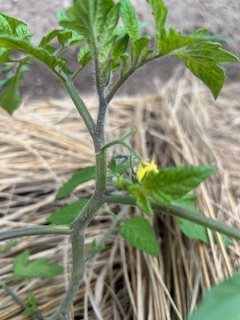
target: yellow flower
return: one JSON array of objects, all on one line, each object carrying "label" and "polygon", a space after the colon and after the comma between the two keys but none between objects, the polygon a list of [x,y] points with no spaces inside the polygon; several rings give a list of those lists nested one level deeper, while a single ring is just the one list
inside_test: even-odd
[{"label": "yellow flower", "polygon": [[137,170],[136,176],[138,181],[141,182],[146,174],[150,172],[153,172],[158,173],[159,171],[156,165],[153,161],[150,164],[146,158],[139,166]]}]

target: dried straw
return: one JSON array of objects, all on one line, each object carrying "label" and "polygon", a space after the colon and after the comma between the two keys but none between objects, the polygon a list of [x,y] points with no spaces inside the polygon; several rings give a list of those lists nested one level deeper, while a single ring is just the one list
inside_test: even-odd
[{"label": "dried straw", "polygon": [[[218,173],[197,189],[199,211],[203,211],[207,216],[224,221],[237,227],[240,221],[239,198],[240,146],[239,142],[240,120],[240,107],[236,92],[240,85],[236,84],[227,86],[217,101],[213,101],[210,93],[188,74],[182,75],[180,70],[164,87],[155,81],[157,92],[155,96],[118,97],[110,104],[107,137],[116,138],[135,127],[138,131],[132,142],[143,157],[153,159],[160,166],[212,164],[218,168]],[[160,252],[157,258],[149,257],[125,242],[116,231],[111,235],[104,249],[89,262],[84,282],[77,295],[72,313],[72,319],[97,319],[176,320],[183,319],[189,312],[193,311],[203,292],[213,284],[230,275],[240,266],[239,245],[234,241],[233,246],[227,247],[223,245],[221,238],[217,235],[218,245],[214,244],[211,232],[209,245],[187,239],[180,231],[174,219],[161,213],[155,213],[154,224],[159,243]],[[93,189],[92,183],[84,183],[69,199],[54,201],[54,195],[59,186],[77,169],[92,164],[94,160],[91,142],[81,120],[70,102],[66,100],[28,101],[11,117],[1,110],[0,145],[0,196],[1,200],[0,217],[1,231],[13,228],[44,224],[49,214],[61,206],[83,196],[89,196]],[[30,290],[36,294],[40,311],[46,318],[57,308],[65,292],[68,280],[70,267],[70,247],[67,236],[34,236],[30,238],[22,238],[12,242],[11,250],[3,252],[9,242],[1,243],[0,278],[7,282],[12,291],[26,301],[26,295]],[[12,262],[15,256],[27,247],[31,251],[31,258],[47,257],[65,267],[65,274],[50,280],[12,281]],[[1,288],[0,293],[0,320],[22,319],[22,308],[18,305]],[[99,240],[108,229],[112,219],[107,213],[98,216],[87,230],[87,249],[93,239]],[[85,101],[95,113],[95,98],[85,97]],[[109,153],[120,152],[126,154],[126,150],[117,147]],[[138,209],[129,208],[129,214],[137,213]]]}]

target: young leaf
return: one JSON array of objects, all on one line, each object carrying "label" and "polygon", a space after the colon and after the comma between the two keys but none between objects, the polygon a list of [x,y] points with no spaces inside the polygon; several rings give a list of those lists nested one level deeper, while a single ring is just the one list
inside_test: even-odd
[{"label": "young leaf", "polygon": [[136,40],[131,43],[131,62],[133,66],[137,64],[141,56],[142,52],[148,45],[149,41],[151,37],[148,35],[146,35]]},{"label": "young leaf", "polygon": [[0,63],[12,62],[11,61],[10,56],[12,52],[12,51],[8,49],[0,48]]},{"label": "young leaf", "polygon": [[120,4],[118,3],[112,7],[108,12],[105,18],[105,22],[103,25],[101,34],[99,38],[99,41],[100,45],[98,49],[99,51],[100,62],[103,64],[107,61],[108,57],[113,45],[115,40],[112,36],[119,19],[119,12]]},{"label": "young leaf", "polygon": [[4,35],[8,35],[18,37],[29,41],[31,36],[30,31],[27,25],[23,22],[19,20],[0,13],[0,34]]},{"label": "young leaf", "polygon": [[22,314],[23,317],[34,315],[38,309],[37,304],[36,297],[34,293],[33,292],[29,292],[27,296],[27,298],[29,306]]},{"label": "young leaf", "polygon": [[158,252],[158,245],[154,231],[151,225],[147,219],[143,217],[139,216],[136,216],[131,219],[126,221],[120,228],[119,230],[121,235],[128,241],[133,245],[141,250],[146,253],[153,256],[157,256]]},{"label": "young leaf", "polygon": [[210,320],[224,320],[228,319],[235,320],[239,320],[240,308],[240,289],[239,291],[240,283],[240,273],[236,273],[235,275],[228,279],[212,287],[204,296],[202,301],[197,308],[193,313],[187,320],[201,320],[205,319]]},{"label": "young leaf", "polygon": [[55,30],[53,30],[41,39],[40,44],[39,42],[39,47],[43,47],[44,48],[54,39],[55,39],[60,32],[62,30],[53,29]]},{"label": "young leaf", "polygon": [[84,45],[86,46],[81,47],[78,54],[78,61],[82,66],[83,68],[90,62],[92,58],[92,54],[90,49],[88,45]]},{"label": "young leaf", "polygon": [[156,31],[156,37],[157,39],[161,38],[162,31],[165,29],[166,25],[166,21],[168,10],[166,6],[165,5],[163,0],[147,0],[149,3],[151,5],[155,21]]},{"label": "young leaf", "polygon": [[125,53],[127,49],[129,40],[129,37],[126,33],[125,35],[115,42],[112,49],[112,55],[113,59],[117,60],[119,59],[121,55]]},{"label": "young leaf", "polygon": [[216,169],[213,167],[197,166],[199,167],[182,167],[162,168],[159,173],[151,172],[144,178],[142,182],[142,186],[149,196],[151,196],[157,201],[161,203],[166,205],[170,205],[172,201],[180,198],[196,187],[209,176],[216,172]]},{"label": "young leaf", "polygon": [[111,0],[95,0],[97,1],[89,0],[82,0],[80,1],[76,1],[74,5],[66,10],[66,12],[60,11],[58,15],[58,18],[60,25],[67,29],[76,31],[79,35],[83,37],[93,52],[97,54],[96,50],[98,46],[98,42],[99,38],[101,38],[106,21],[106,17],[110,9],[114,6],[114,2]]},{"label": "young leaf", "polygon": [[125,29],[131,40],[137,40],[140,36],[140,31],[137,18],[136,15],[135,9],[134,7],[129,0],[120,0],[120,14],[123,20]]},{"label": "young leaf", "polygon": [[[194,239],[202,241],[206,243],[209,243],[209,239],[206,228],[188,220],[175,217],[176,221],[179,227],[183,233],[191,239]],[[182,207],[192,211],[196,213],[197,214],[203,214],[195,208],[194,202],[195,202],[197,198],[195,195],[190,195],[188,194],[177,200],[173,202],[174,205]],[[227,245],[232,245],[232,243],[226,236],[222,235],[222,239],[224,244]],[[217,242],[216,237],[214,235],[214,240],[216,244]]]},{"label": "young leaf", "polygon": [[87,203],[88,201],[88,199],[83,198],[68,205],[56,211],[50,215],[47,219],[47,221],[57,225],[67,225],[72,223],[82,210]]},{"label": "young leaf", "polygon": [[69,180],[61,187],[56,195],[56,199],[60,199],[68,196],[72,193],[77,186],[85,182],[95,179],[95,166],[89,166],[75,172]]},{"label": "young leaf", "polygon": [[13,278],[15,280],[27,279],[38,278],[50,278],[54,277],[63,273],[63,267],[53,263],[49,263],[48,259],[45,258],[37,259],[31,262],[28,261],[30,255],[28,250],[25,250],[19,255],[14,259],[13,266],[13,273],[14,271]]}]

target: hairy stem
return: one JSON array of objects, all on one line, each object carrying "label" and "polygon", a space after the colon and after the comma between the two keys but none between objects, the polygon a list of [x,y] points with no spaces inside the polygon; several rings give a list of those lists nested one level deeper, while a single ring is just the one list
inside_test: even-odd
[{"label": "hairy stem", "polygon": [[17,229],[12,230],[4,231],[0,233],[0,241],[21,237],[28,236],[49,234],[54,234],[69,235],[71,234],[71,230],[69,227],[65,226],[44,226],[40,227],[33,227]]},{"label": "hairy stem", "polygon": [[[0,281],[0,286],[2,286],[5,291],[25,310],[29,309],[28,308],[28,306],[22,301],[20,297],[15,294],[6,284],[4,281]],[[34,319],[39,320],[43,320],[43,318],[39,312],[37,311],[36,311],[31,314],[31,315]]]},{"label": "hairy stem", "polygon": [[94,142],[95,140],[95,123],[92,117],[83,101],[77,91],[74,85],[70,79],[64,74],[62,74],[58,76],[58,77],[64,86],[69,95],[74,103],[86,126],[93,140]]},{"label": "hairy stem", "polygon": [[[161,212],[185,219],[193,222],[202,226],[221,233],[225,235],[233,238],[240,241],[240,230],[225,224],[225,223],[211,219],[205,216],[206,215],[196,214],[195,212],[176,206],[168,206],[156,203],[155,201],[150,201],[153,209],[161,211]],[[106,202],[111,203],[123,204],[132,205],[136,205],[136,199],[131,196],[110,195],[106,197]]]},{"label": "hairy stem", "polygon": [[84,230],[79,231],[78,228],[73,227],[73,233],[71,238],[72,244],[72,259],[73,263],[71,276],[71,280],[65,297],[61,304],[59,311],[60,317],[68,319],[68,314],[71,309],[73,301],[83,277],[85,269],[85,239]]}]

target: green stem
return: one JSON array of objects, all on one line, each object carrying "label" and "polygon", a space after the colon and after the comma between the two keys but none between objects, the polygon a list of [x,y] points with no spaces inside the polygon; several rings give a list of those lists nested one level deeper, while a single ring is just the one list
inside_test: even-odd
[{"label": "green stem", "polygon": [[109,148],[117,144],[123,145],[130,153],[131,154],[135,156],[137,160],[138,159],[141,163],[142,159],[141,156],[129,145],[124,141],[136,132],[136,130],[134,129],[132,130],[120,138],[112,141],[106,144],[102,147],[101,152],[105,151]]},{"label": "green stem", "polygon": [[75,295],[76,295],[84,274],[85,268],[85,230],[78,231],[78,228],[73,227],[72,242],[72,259],[73,263],[71,276],[71,280],[65,297],[60,306],[59,311],[60,317],[68,319],[68,315],[72,307],[72,305]]},{"label": "green stem", "polygon": [[[156,203],[155,201],[150,201],[152,208],[161,212],[185,219],[193,222],[202,226],[221,233],[225,235],[233,238],[240,241],[240,230],[230,226],[222,222],[211,219],[205,216],[206,215],[196,214],[195,212],[176,206],[168,206]],[[107,203],[115,203],[119,204],[136,205],[136,201],[135,197],[130,196],[114,195],[110,195],[105,198]]]},{"label": "green stem", "polygon": [[[4,281],[0,281],[0,286],[4,287],[3,288],[8,294],[9,295],[25,310],[29,309],[28,308],[28,306],[22,301],[20,297],[19,297],[8,287]],[[37,312],[33,312],[31,315],[34,319],[39,320],[43,320],[42,316],[36,311]]]},{"label": "green stem", "polygon": [[58,75],[58,77],[63,84],[65,88],[75,105],[85,124],[90,134],[93,139],[94,142],[95,140],[95,128],[96,126],[94,121],[86,106],[83,101],[80,97],[74,85],[71,81],[65,74],[60,74],[62,75]]},{"label": "green stem", "polygon": [[38,235],[51,234],[70,235],[72,230],[68,227],[64,226],[43,226],[41,227],[33,227],[17,229],[12,230],[4,231],[0,233],[0,241],[16,238],[20,237]]}]

